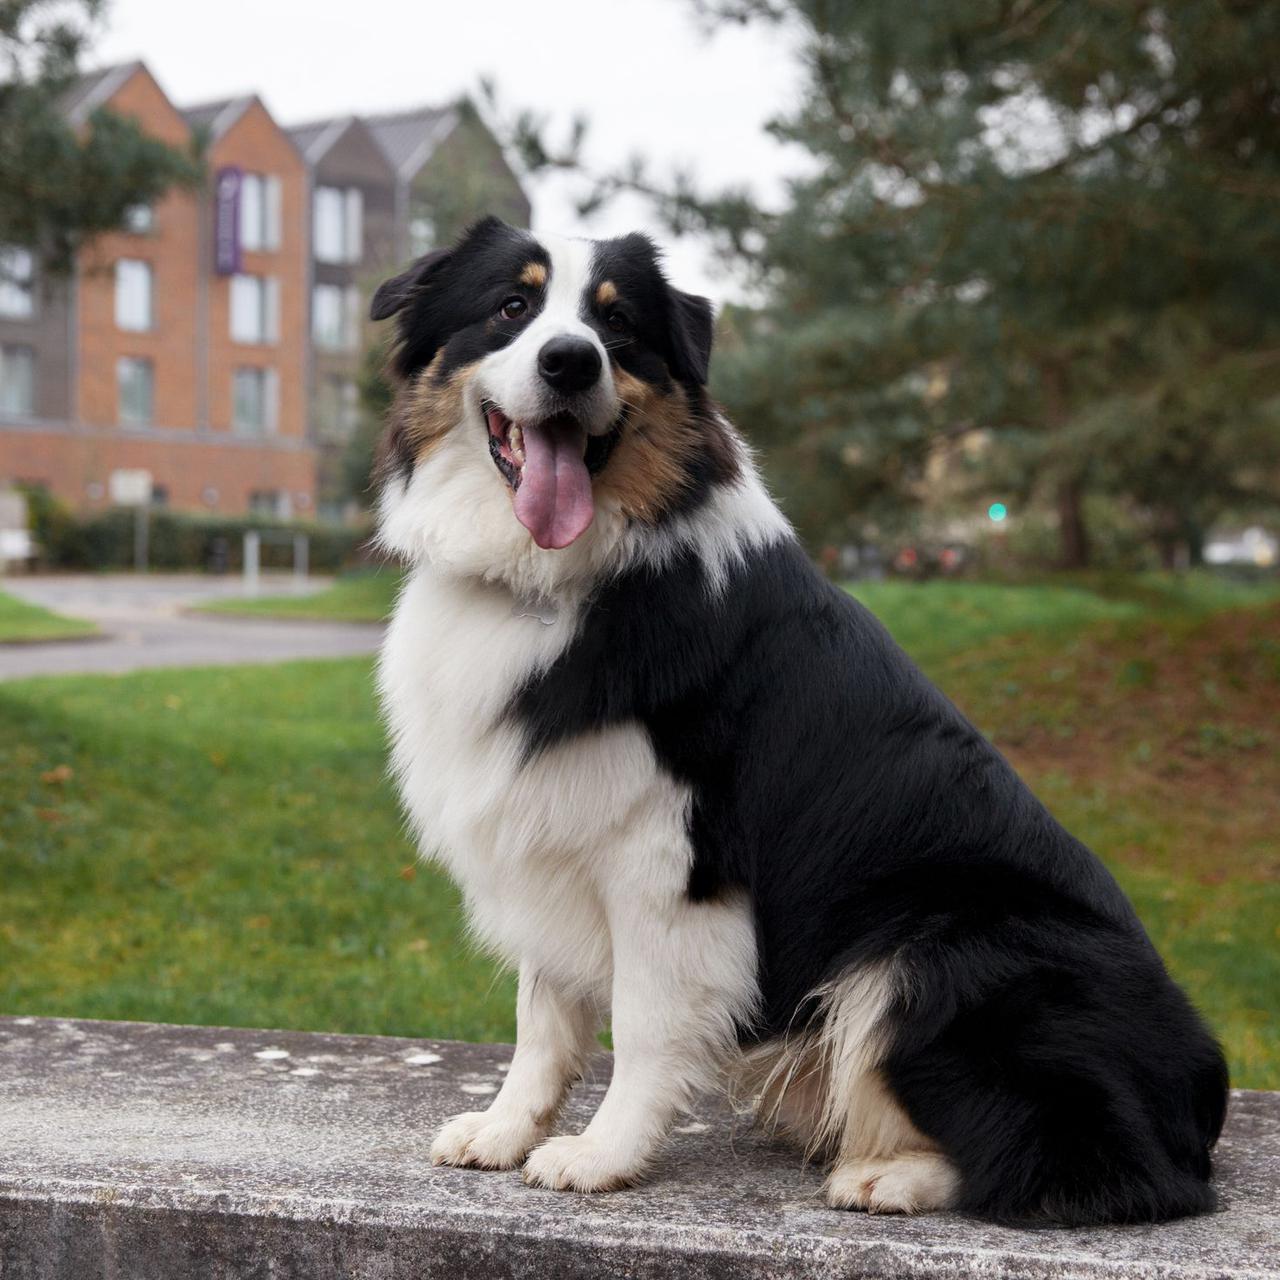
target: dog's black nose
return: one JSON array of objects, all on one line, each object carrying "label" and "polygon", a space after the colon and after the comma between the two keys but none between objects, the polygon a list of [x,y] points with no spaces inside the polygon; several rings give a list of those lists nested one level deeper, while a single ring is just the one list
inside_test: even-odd
[{"label": "dog's black nose", "polygon": [[583,391],[593,385],[600,375],[602,364],[600,353],[595,344],[583,338],[564,335],[549,340],[538,353],[538,370],[545,382],[556,391],[568,395]]}]

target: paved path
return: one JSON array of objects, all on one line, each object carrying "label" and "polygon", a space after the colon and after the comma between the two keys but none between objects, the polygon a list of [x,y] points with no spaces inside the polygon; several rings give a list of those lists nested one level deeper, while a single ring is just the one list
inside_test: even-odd
[{"label": "paved path", "polygon": [[[103,638],[21,645],[0,645],[0,680],[43,674],[118,673],[153,667],[218,665],[357,655],[374,652],[381,638],[381,628],[372,625],[328,622],[262,620],[187,614],[182,611],[203,601],[244,595],[240,578],[211,578],[192,575],[78,575],[5,578],[3,588],[10,594],[69,616],[88,619],[100,625]],[[263,575],[261,594],[282,594],[293,589],[291,577]],[[312,578],[305,590],[319,590],[328,580]]]}]

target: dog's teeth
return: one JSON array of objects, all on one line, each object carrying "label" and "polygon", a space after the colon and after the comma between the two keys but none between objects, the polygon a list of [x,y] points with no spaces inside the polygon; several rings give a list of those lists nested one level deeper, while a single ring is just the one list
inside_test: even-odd
[{"label": "dog's teeth", "polygon": [[517,462],[523,465],[525,458],[521,428],[513,424],[510,429],[508,439],[510,451]]}]

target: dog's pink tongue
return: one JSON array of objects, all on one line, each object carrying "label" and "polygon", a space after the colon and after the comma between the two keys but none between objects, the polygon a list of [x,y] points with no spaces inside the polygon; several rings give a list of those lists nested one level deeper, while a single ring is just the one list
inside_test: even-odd
[{"label": "dog's pink tongue", "polygon": [[570,419],[553,419],[534,425],[522,425],[525,459],[519,486],[515,494],[514,508],[517,518],[529,530],[537,544],[544,549],[562,549],[575,541],[592,522],[594,514],[591,480],[584,459],[586,432]]}]

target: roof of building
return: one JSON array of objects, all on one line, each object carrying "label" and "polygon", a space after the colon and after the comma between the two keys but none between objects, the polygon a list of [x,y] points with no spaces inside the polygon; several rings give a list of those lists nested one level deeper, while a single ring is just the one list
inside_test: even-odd
[{"label": "roof of building", "polygon": [[58,105],[73,125],[83,124],[120,89],[134,73],[145,68],[141,61],[136,60],[97,69],[80,75],[60,97]]},{"label": "roof of building", "polygon": [[192,129],[207,131],[210,140],[217,140],[231,128],[258,99],[254,93],[180,108],[182,114]]},{"label": "roof of building", "polygon": [[343,117],[293,126],[286,126],[286,130],[309,163],[314,164],[326,153],[337,139],[344,134],[353,122],[355,117]]},{"label": "roof of building", "polygon": [[429,107],[403,112],[363,117],[364,121],[401,178],[413,177],[461,120],[461,112],[457,103],[441,107]]},{"label": "roof of building", "polygon": [[291,126],[286,130],[309,165],[317,165],[335,145],[353,131],[362,135],[367,145],[371,145],[390,168],[392,164],[363,119],[357,116],[350,115]]}]

